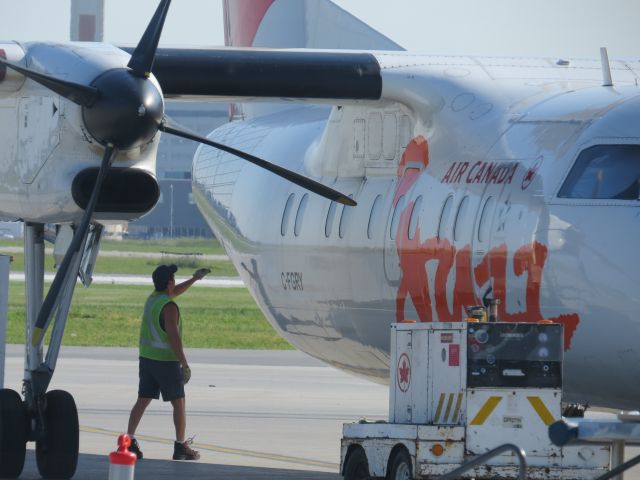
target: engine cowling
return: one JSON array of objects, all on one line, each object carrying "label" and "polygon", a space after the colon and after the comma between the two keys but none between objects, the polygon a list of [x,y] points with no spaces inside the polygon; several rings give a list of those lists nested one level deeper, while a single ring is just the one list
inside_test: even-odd
[{"label": "engine cowling", "polygon": [[[17,72],[7,68],[3,65],[0,65],[0,95],[4,93],[13,93],[18,91],[23,85],[25,81],[25,77]],[[5,59],[13,63],[20,63],[23,59],[25,55],[24,50],[16,43],[9,42],[5,43],[0,43],[0,57]]]}]

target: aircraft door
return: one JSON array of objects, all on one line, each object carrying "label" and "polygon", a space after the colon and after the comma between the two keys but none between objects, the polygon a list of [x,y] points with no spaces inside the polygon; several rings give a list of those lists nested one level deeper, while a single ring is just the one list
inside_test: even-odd
[{"label": "aircraft door", "polygon": [[0,133],[0,142],[2,142],[2,147],[0,150],[0,174],[4,185],[15,185],[16,181],[15,176],[16,161],[15,157],[17,150],[16,140],[17,136],[17,125],[16,116],[17,112],[16,107],[17,101],[13,98],[2,98],[0,101],[0,124],[4,125]]},{"label": "aircraft door", "polygon": [[521,259],[533,254],[532,248],[544,204],[542,195],[532,195],[523,179],[526,175],[526,171],[536,168],[537,163],[542,161],[541,157],[537,159],[512,159],[492,162],[514,171],[505,178],[512,179],[501,184],[487,183],[477,211],[473,240],[473,263],[475,270],[476,292],[480,299],[497,299],[500,303],[498,307],[499,317],[506,321],[517,321],[520,319],[508,317],[510,313],[524,312],[527,304],[526,292],[529,273],[521,270],[522,265],[518,266],[516,258]]}]

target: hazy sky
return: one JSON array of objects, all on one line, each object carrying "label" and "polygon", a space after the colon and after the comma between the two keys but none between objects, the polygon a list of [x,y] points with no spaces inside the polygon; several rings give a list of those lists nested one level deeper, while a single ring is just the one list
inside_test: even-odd
[{"label": "hazy sky", "polygon": [[[423,53],[516,56],[599,57],[599,46],[607,46],[611,57],[640,58],[640,1],[634,0],[350,0],[335,0],[339,5],[410,50]],[[35,40],[68,40],[70,0],[0,0],[0,39]],[[173,0],[162,42],[173,45],[223,45],[222,0]],[[106,0],[105,41],[120,44],[136,44],[159,0]]]}]

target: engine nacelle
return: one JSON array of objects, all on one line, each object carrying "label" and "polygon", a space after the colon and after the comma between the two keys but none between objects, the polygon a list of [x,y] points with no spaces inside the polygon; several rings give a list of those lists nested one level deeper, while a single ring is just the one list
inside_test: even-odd
[{"label": "engine nacelle", "polygon": [[[96,125],[105,115],[104,111],[91,121],[92,130],[86,125],[82,107],[38,83],[31,80],[9,68],[1,68],[0,76],[0,145],[0,220],[22,220],[35,223],[72,223],[80,219],[88,202],[104,152],[103,143],[114,141],[109,138],[96,138],[92,132],[101,131]],[[160,134],[152,130],[140,141],[124,141],[117,145],[118,151],[106,180],[93,218],[98,221],[131,221],[150,211],[159,199],[159,189],[155,175],[155,164]],[[113,46],[99,43],[57,43],[37,42],[20,44],[0,41],[0,54],[12,63],[82,85],[91,85],[98,78],[116,75],[120,79],[130,80],[125,70],[130,55]],[[157,82],[152,76],[145,85],[156,96],[152,106],[162,107],[162,95]],[[125,136],[137,125],[121,125]],[[158,113],[152,123],[158,123],[161,117]],[[138,109],[137,99],[132,104]]]},{"label": "engine nacelle", "polygon": [[[158,201],[160,192],[156,179],[148,172],[142,169],[126,168],[112,168],[105,177],[103,188],[97,202],[96,213],[113,214],[116,219],[120,218],[124,215],[139,216],[149,212]],[[71,190],[74,200],[79,207],[85,209],[93,191],[99,168],[95,167],[82,170],[73,181]],[[108,215],[100,215],[104,219],[108,219]]]},{"label": "engine nacelle", "polygon": [[[4,93],[13,93],[18,91],[23,85],[25,81],[25,77],[17,72],[7,68],[3,65],[0,65],[0,96]],[[25,53],[23,49],[17,44],[13,42],[0,42],[0,57],[5,59],[12,63],[19,63],[23,60]]]}]

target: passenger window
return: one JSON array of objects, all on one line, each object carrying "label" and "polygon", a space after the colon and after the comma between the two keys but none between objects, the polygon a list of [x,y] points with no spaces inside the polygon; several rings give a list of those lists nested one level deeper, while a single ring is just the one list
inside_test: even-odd
[{"label": "passenger window", "polygon": [[413,240],[415,236],[418,224],[419,217],[421,209],[423,197],[419,196],[416,200],[412,212],[409,226],[408,235],[409,240]]},{"label": "passenger window", "polygon": [[332,201],[330,205],[328,210],[327,215],[325,226],[325,235],[328,239],[329,238],[332,232],[332,228],[336,211],[337,206],[336,202]]},{"label": "passenger window", "polygon": [[464,223],[466,212],[468,205],[468,196],[465,196],[460,203],[456,216],[454,226],[454,241],[458,241],[461,240]]},{"label": "passenger window", "polygon": [[395,240],[399,222],[400,218],[405,206],[405,197],[403,194],[398,201],[394,210],[390,228],[390,239]]},{"label": "passenger window", "polygon": [[296,217],[294,229],[294,234],[296,237],[299,236],[302,227],[302,223],[308,200],[308,194],[305,193],[302,198],[299,205]]},{"label": "passenger window", "polygon": [[295,193],[291,193],[288,198],[284,209],[283,214],[281,225],[281,235],[284,236],[287,234],[289,219],[292,206],[295,198]]},{"label": "passenger window", "polygon": [[449,195],[446,199],[442,209],[439,221],[437,235],[438,239],[442,239],[446,234],[446,230],[448,225],[448,221],[453,201],[453,196]]},{"label": "passenger window", "polygon": [[[346,233],[346,227],[351,216],[354,207],[348,207],[345,205],[343,205],[342,210],[339,226],[339,236],[342,240]],[[351,194],[350,197],[351,199]]]},{"label": "passenger window", "polygon": [[634,200],[640,199],[640,145],[601,145],[588,148],[581,152],[563,185],[558,196],[562,198],[587,199]]},{"label": "passenger window", "polygon": [[381,210],[382,206],[382,195],[378,194],[373,203],[368,224],[367,231],[367,235],[368,239],[372,239],[375,235],[376,227],[379,220]]},{"label": "passenger window", "polygon": [[489,231],[491,222],[490,218],[490,212],[492,211],[495,201],[493,197],[489,197],[485,202],[482,210],[479,224],[478,229],[478,242],[484,242],[488,241],[489,235]]}]

